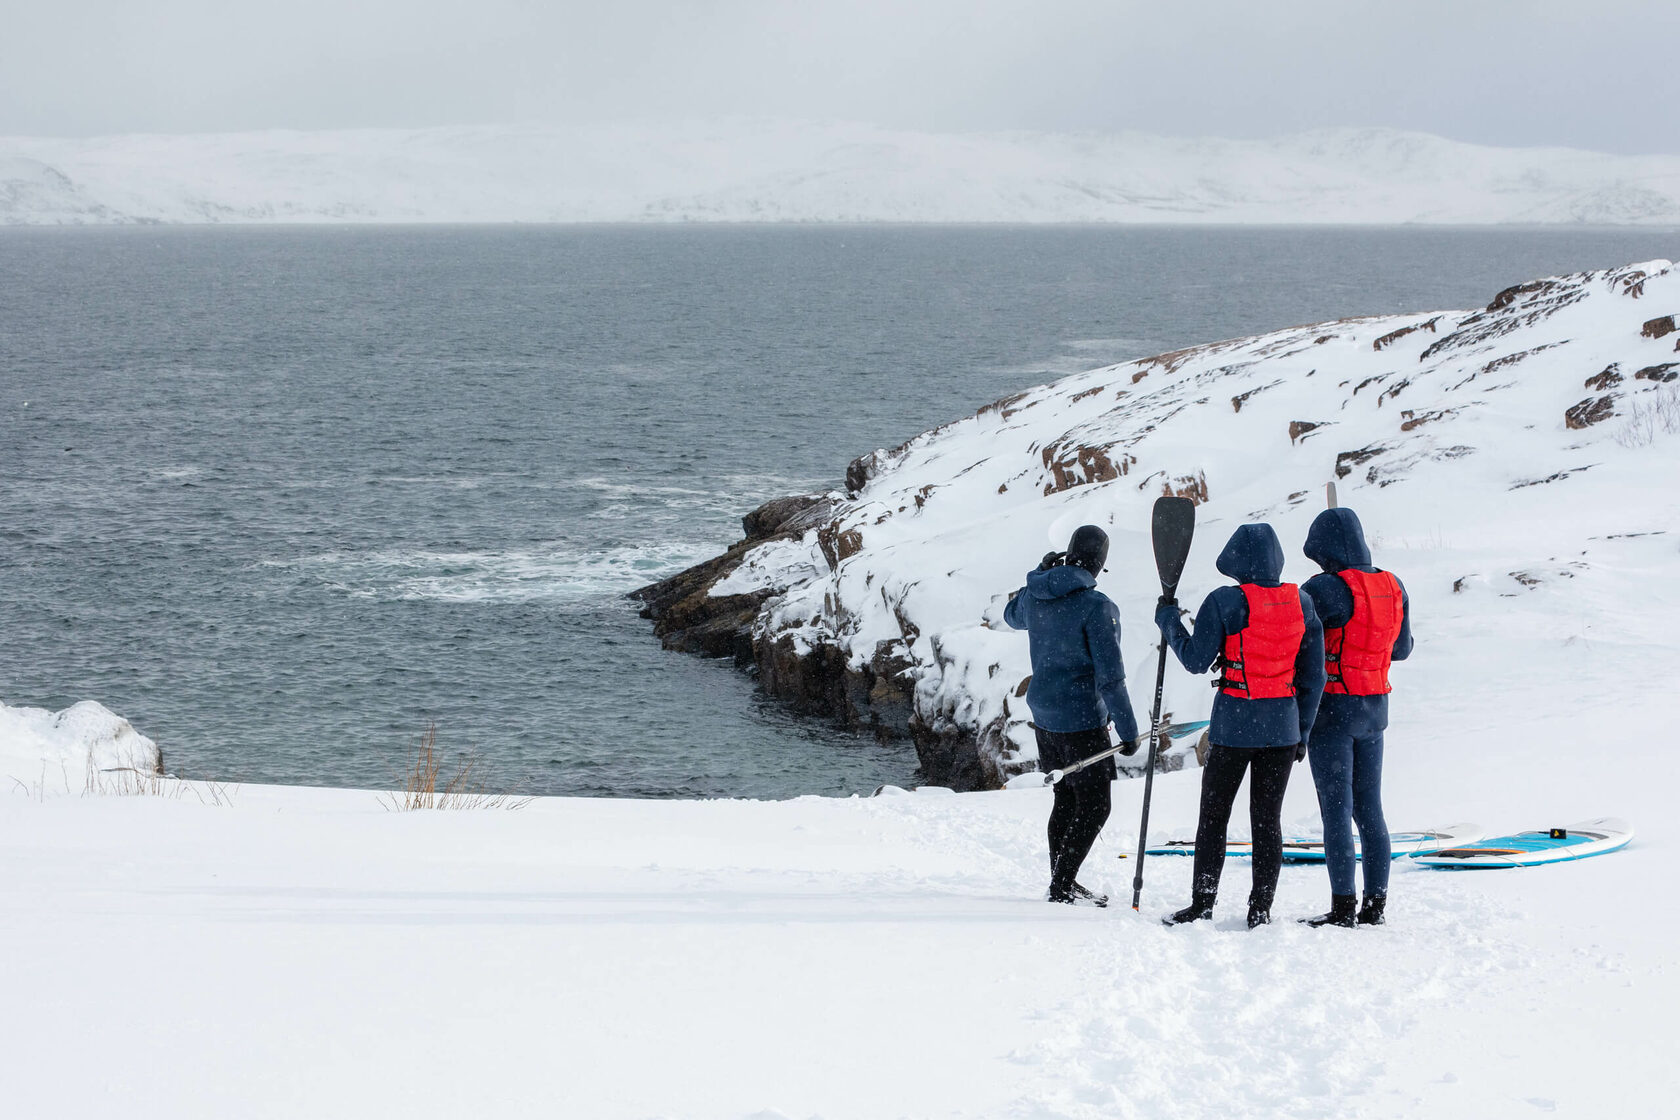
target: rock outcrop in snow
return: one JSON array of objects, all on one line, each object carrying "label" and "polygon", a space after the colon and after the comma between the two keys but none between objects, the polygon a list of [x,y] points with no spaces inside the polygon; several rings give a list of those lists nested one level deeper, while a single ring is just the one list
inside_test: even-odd
[{"label": "rock outcrop in snow", "polygon": [[86,139],[0,138],[0,224],[371,222],[573,222],[638,221],[1274,223],[1680,223],[1680,156],[1612,156],[1564,149],[1497,149],[1389,129],[1331,129],[1268,140],[1175,139],[1139,134],[922,133],[856,125],[770,119],[667,126],[497,127],[115,136]]},{"label": "rock outcrop in snow", "polygon": [[[1080,374],[1000,400],[973,415],[852,463],[844,491],[794,502],[804,520],[764,529],[714,562],[643,592],[666,644],[755,662],[765,689],[811,711],[914,740],[929,780],[961,787],[996,786],[1036,763],[1024,697],[1029,671],[1025,637],[1002,628],[1002,606],[1038,558],[1085,522],[1106,526],[1115,543],[1101,587],[1120,603],[1134,702],[1141,710],[1152,681],[1156,584],[1147,536],[1149,507],[1159,494],[1185,494],[1198,503],[1198,539],[1180,594],[1190,606],[1220,581],[1211,560],[1237,524],[1271,520],[1292,557],[1284,578],[1300,581],[1314,571],[1298,550],[1329,479],[1364,519],[1380,564],[1417,572],[1423,561],[1384,554],[1469,539],[1478,569],[1408,584],[1420,618],[1451,595],[1486,594],[1488,626],[1511,624],[1503,600],[1575,578],[1599,543],[1661,531],[1625,518],[1661,504],[1636,500],[1671,485],[1680,420],[1680,269],[1662,261],[1533,281],[1501,291],[1482,309],[1351,319],[1198,346]],[[1207,681],[1171,673],[1167,706],[1175,721],[1204,719],[1212,698]],[[1424,657],[1430,626],[1417,626]]]},{"label": "rock outcrop in snow", "polygon": [[135,730],[129,722],[95,701],[83,701],[56,713],[41,708],[0,706],[0,773],[22,782],[36,781],[44,772],[52,783],[65,778],[79,788],[90,766],[96,770],[130,770],[149,775],[162,773],[162,756],[156,743]]}]

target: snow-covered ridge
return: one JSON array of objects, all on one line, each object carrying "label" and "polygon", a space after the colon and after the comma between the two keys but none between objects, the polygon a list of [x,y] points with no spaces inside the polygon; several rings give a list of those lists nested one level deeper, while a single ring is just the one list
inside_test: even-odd
[{"label": "snow-covered ridge", "polygon": [[1680,223],[1680,156],[1618,156],[1564,149],[1499,149],[1388,129],[1331,129],[1268,140],[1176,139],[1140,134],[925,133],[862,125],[774,120],[734,120],[699,124],[608,126],[505,126],[184,135],[123,135],[86,139],[0,138],[0,224],[380,222],[587,222],[644,221],[1274,223]]},{"label": "snow-covered ridge", "polygon": [[[1667,579],[1680,565],[1673,538],[1680,445],[1680,270],[1663,260],[1516,285],[1482,309],[1344,320],[1194,347],[1073,376],[999,401],[978,413],[852,463],[845,494],[829,495],[825,525],[751,550],[719,594],[763,596],[753,628],[753,651],[771,691],[811,696],[807,665],[863,680],[834,688],[827,710],[867,723],[874,698],[896,690],[910,698],[908,729],[936,778],[996,784],[1034,762],[1024,691],[1030,669],[1024,637],[1001,627],[1002,606],[1038,558],[1085,522],[1106,526],[1115,542],[1101,587],[1120,603],[1134,704],[1142,709],[1153,677],[1155,577],[1147,536],[1150,504],[1164,492],[1198,500],[1198,537],[1180,594],[1191,607],[1218,582],[1212,559],[1238,523],[1270,520],[1291,558],[1284,578],[1299,581],[1316,571],[1298,551],[1330,479],[1365,521],[1379,563],[1400,573],[1413,598],[1420,652],[1398,675],[1427,674],[1437,706],[1494,666],[1528,675],[1564,641],[1585,642],[1599,629],[1630,645],[1643,679],[1678,657],[1659,620],[1613,618],[1608,605],[1649,595],[1649,582],[1621,584],[1634,556]],[[1207,680],[1170,674],[1166,706],[1176,720],[1204,719],[1212,700]],[[1538,650],[1501,645],[1512,629],[1545,636]],[[1614,667],[1596,659],[1566,670],[1573,680]],[[1499,696],[1520,710],[1526,687],[1506,686]],[[1628,687],[1614,678],[1602,695],[1610,702]]]}]

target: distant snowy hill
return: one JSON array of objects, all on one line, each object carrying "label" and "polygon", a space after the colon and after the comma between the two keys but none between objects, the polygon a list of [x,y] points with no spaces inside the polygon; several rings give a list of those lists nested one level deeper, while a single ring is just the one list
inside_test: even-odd
[{"label": "distant snowy hill", "polygon": [[[1680,447],[1680,268],[1658,261],[1531,282],[1501,292],[1483,309],[1345,320],[1204,345],[1085,373],[1021,393],[850,466],[846,491],[812,500],[772,538],[668,583],[679,595],[648,596],[660,632],[673,647],[727,653],[704,626],[746,626],[764,687],[799,706],[914,739],[927,773],[945,785],[998,785],[1036,757],[1024,695],[1030,668],[1025,637],[1002,626],[1004,601],[1047,549],[1062,548],[1080,523],[1104,525],[1115,543],[1101,587],[1120,604],[1132,698],[1141,709],[1153,683],[1157,584],[1147,536],[1151,504],[1164,492],[1198,501],[1198,534],[1180,595],[1191,610],[1220,582],[1212,561],[1237,525],[1262,519],[1276,526],[1289,558],[1284,579],[1300,582],[1317,571],[1299,551],[1330,479],[1364,520],[1378,564],[1399,572],[1413,599],[1419,652],[1396,671],[1398,695],[1427,697],[1432,720],[1485,729],[1509,727],[1561,702],[1576,712],[1634,709],[1638,682],[1680,673],[1665,590],[1680,571],[1680,498],[1673,487]],[[1171,672],[1166,707],[1179,722],[1208,718],[1209,680]],[[693,590],[716,576],[708,611]]]},{"label": "distant snowy hill", "polygon": [[943,134],[888,130],[865,125],[740,120],[689,126],[493,127],[178,135],[128,135],[76,140],[0,137],[0,224],[336,222],[587,222],[636,221],[1275,223],[1521,223],[1680,224],[1680,156],[1618,156],[1562,149],[1498,149],[1386,129],[1336,129],[1262,141],[1164,138],[1142,134]]}]

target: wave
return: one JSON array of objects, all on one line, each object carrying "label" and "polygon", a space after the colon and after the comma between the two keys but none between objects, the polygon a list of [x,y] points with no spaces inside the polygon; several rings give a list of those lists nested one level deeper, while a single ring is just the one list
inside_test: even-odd
[{"label": "wave", "polygon": [[614,598],[704,560],[717,551],[717,541],[686,541],[619,546],[592,550],[560,545],[527,550],[434,552],[419,549],[356,553],[333,552],[298,558],[264,561],[262,567],[293,571],[326,588],[355,597],[387,601],[429,601],[462,603],[581,602]]}]

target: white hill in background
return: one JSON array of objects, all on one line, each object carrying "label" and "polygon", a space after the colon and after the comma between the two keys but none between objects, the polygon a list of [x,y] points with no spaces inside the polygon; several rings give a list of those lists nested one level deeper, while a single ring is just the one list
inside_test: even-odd
[{"label": "white hill in background", "polygon": [[1331,129],[1268,140],[1176,139],[1140,134],[925,133],[861,125],[768,120],[734,120],[704,124],[606,127],[496,126],[316,132],[279,131],[194,135],[124,135],[84,139],[0,138],[0,224],[359,222],[993,222],[1435,224],[1680,224],[1680,156],[1620,156],[1565,149],[1501,149],[1387,129]]}]

